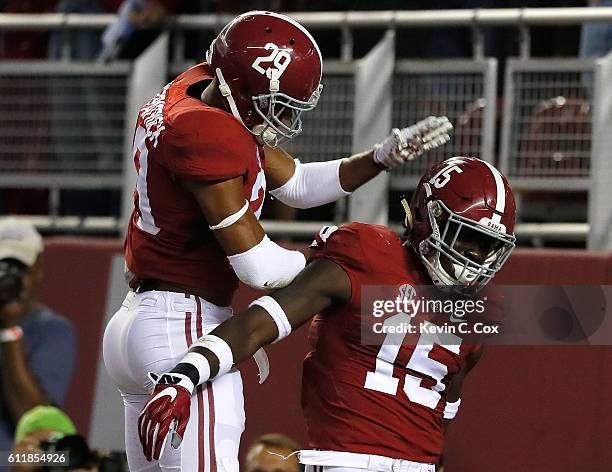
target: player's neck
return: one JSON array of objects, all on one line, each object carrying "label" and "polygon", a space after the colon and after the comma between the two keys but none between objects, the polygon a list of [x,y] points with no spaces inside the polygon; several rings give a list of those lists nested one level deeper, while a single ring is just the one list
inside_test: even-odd
[{"label": "player's neck", "polygon": [[215,78],[204,90],[201,95],[201,101],[212,107],[218,108],[226,110],[225,103],[218,89],[217,82]]}]

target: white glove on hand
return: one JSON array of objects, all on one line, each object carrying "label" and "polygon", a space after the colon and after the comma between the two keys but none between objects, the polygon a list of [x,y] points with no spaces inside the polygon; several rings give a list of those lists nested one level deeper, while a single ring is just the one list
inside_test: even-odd
[{"label": "white glove on hand", "polygon": [[393,169],[407,162],[412,160],[426,152],[434,149],[446,143],[450,140],[450,132],[454,128],[446,116],[436,117],[431,116],[423,120],[412,126],[401,129],[394,128],[390,136],[374,146],[373,159],[376,165],[387,170]]}]

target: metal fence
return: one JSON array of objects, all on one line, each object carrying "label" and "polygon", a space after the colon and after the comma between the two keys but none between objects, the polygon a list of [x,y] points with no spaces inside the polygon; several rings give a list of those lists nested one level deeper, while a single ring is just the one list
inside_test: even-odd
[{"label": "metal fence", "polygon": [[[568,59],[548,60],[530,60],[530,26],[545,24],[578,24],[591,21],[612,21],[612,8],[464,10],[451,11],[339,12],[291,14],[311,29],[338,29],[342,31],[342,61],[325,61],[325,89],[318,108],[304,117],[304,134],[292,143],[290,150],[303,161],[327,160],[350,154],[355,106],[354,65],[352,58],[352,31],[359,28],[384,27],[388,28],[459,26],[473,29],[474,59],[461,61],[397,61],[394,76],[392,122],[398,125],[410,124],[430,114],[447,114],[455,124],[455,137],[443,154],[435,153],[393,174],[390,181],[393,188],[411,188],[427,164],[449,154],[477,156],[488,161],[496,161],[496,62],[483,58],[482,28],[512,24],[519,33],[521,60],[510,60],[507,68],[499,161],[516,189],[583,190],[589,188],[595,135],[601,136],[603,119],[596,120],[594,99],[607,83],[597,79],[597,61]],[[64,61],[55,63],[18,64],[2,63],[0,69],[0,187],[101,188],[121,188],[123,141],[132,125],[125,122],[130,68],[129,64],[98,65]],[[103,28],[115,18],[111,15],[0,15],[0,31],[36,29],[62,30]],[[214,15],[174,16],[165,27],[174,31],[173,61],[170,70],[175,75],[184,69],[184,32],[196,29],[217,30],[230,18]],[[66,59],[70,57],[70,44],[65,42],[63,52]]]},{"label": "metal fence", "polygon": [[471,156],[494,162],[494,136],[496,97],[496,79],[497,64],[494,59],[466,61],[460,60],[436,61],[398,61],[393,83],[393,105],[392,122],[398,126],[414,123],[430,115],[447,115],[455,127],[452,141],[445,147],[423,156],[416,161],[394,173],[390,184],[395,188],[405,189],[414,187],[423,173],[431,164],[451,155]]},{"label": "metal fence", "polygon": [[507,69],[504,102],[504,122],[501,157],[502,170],[510,177],[516,188],[562,190],[587,190],[591,155],[595,60],[510,60]]},{"label": "metal fence", "polygon": [[[41,62],[37,63],[0,63],[0,185],[5,186],[48,187],[49,181],[66,188],[100,186],[121,188],[122,139],[126,131],[125,112],[129,64],[117,63],[110,65]],[[589,169],[591,134],[591,105],[594,61],[559,60],[539,61],[510,61],[508,66],[501,162],[508,175],[522,185],[566,189],[586,188]],[[496,61],[492,59],[481,61],[398,61],[393,86],[393,124],[410,124],[429,115],[446,114],[456,126],[453,141],[443,149],[428,155],[394,174],[391,184],[397,188],[412,188],[427,165],[450,154],[476,156],[494,163]],[[289,150],[305,162],[335,159],[350,154],[354,99],[353,65],[330,60],[325,64],[324,89],[318,108],[304,116],[304,133],[291,143]],[[180,72],[187,64],[172,69],[173,74]],[[79,179],[72,178],[77,173],[83,176]]]},{"label": "metal fence", "polygon": [[[104,234],[114,235],[120,233],[125,229],[123,225],[117,218],[107,217],[86,217],[64,216],[57,217],[39,216],[17,216],[18,219],[29,221],[42,231],[46,233],[60,232],[65,233],[91,234],[95,235]],[[587,238],[589,231],[589,223],[555,223],[551,224],[533,223],[518,223],[515,228],[516,235],[521,242],[530,240],[540,246],[547,240],[579,242],[583,241]],[[324,226],[329,225],[329,221],[290,221],[260,220],[266,233],[274,237],[291,238],[297,238],[308,240]],[[399,224],[390,223],[390,227],[399,233],[403,232],[403,227]],[[338,222],[339,226],[349,222]]]},{"label": "metal fence", "polygon": [[325,161],[347,156],[351,154],[354,108],[354,81],[352,64],[333,61],[326,61],[324,65],[324,75],[322,80],[324,85],[323,93],[317,106],[314,110],[303,115],[303,133],[290,143],[287,150],[304,162],[317,161]]},{"label": "metal fence", "polygon": [[[391,183],[394,188],[407,189],[414,187],[426,167],[450,154],[476,156],[494,162],[494,134],[496,89],[496,60],[491,59],[482,61],[460,60],[428,61],[400,61],[396,63],[393,85],[393,100],[392,122],[399,126],[414,123],[430,115],[446,115],[456,124],[452,142],[443,149],[429,154],[394,173]],[[304,115],[303,133],[290,143],[288,150],[305,162],[330,160],[351,154],[354,102],[360,98],[355,96],[352,64],[333,61],[327,61],[324,66],[324,89],[319,104],[315,110]]]},{"label": "metal fence", "polygon": [[121,173],[123,158],[123,144],[127,82],[130,68],[129,64],[116,63],[109,66],[73,63],[69,65],[51,62],[19,63],[2,62],[0,66],[0,186],[5,187],[41,187],[60,186],[64,188],[121,187]]}]

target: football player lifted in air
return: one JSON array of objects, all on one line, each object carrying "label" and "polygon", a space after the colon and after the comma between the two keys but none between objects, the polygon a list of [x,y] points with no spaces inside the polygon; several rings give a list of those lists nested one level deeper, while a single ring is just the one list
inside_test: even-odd
[{"label": "football player lifted in air", "polygon": [[318,313],[311,325],[312,350],[303,362],[302,404],[312,450],[301,451],[300,460],[310,471],[330,467],[343,472],[365,470],[376,472],[410,471],[417,472],[434,471],[442,451],[446,420],[452,419],[458,411],[462,379],[480,357],[481,347],[452,334],[406,343],[389,343],[382,339],[378,346],[362,343],[362,289],[367,286],[432,286],[432,290],[473,293],[485,286],[504,264],[514,247],[515,202],[507,180],[490,164],[474,158],[454,157],[436,165],[423,176],[410,203],[402,201],[406,214],[406,232],[403,239],[385,226],[352,223],[337,229],[333,227],[322,230],[315,240],[312,260],[290,285],[254,301],[245,312],[228,320],[193,344],[187,356],[170,371],[162,375],[139,420],[139,433],[146,458],[158,458],[167,441],[176,447],[191,425],[190,407],[195,389],[214,378],[218,381],[238,363],[248,358],[260,347],[280,340]]},{"label": "football player lifted in air", "polygon": [[134,207],[125,243],[126,272],[131,291],[105,331],[104,357],[107,370],[122,394],[125,408],[126,450],[131,471],[177,470],[196,471],[220,469],[237,472],[239,439],[244,428],[243,394],[240,374],[236,371],[198,389],[193,398],[191,426],[181,433],[187,438],[179,451],[170,450],[158,463],[149,463],[142,453],[137,430],[138,416],[155,384],[147,377],[148,372],[166,372],[183,357],[192,343],[231,316],[230,302],[239,280],[255,288],[278,288],[289,284],[308,262],[303,252],[283,249],[268,238],[258,221],[267,188],[274,197],[292,207],[307,208],[332,202],[348,194],[383,171],[393,168],[447,142],[452,127],[446,118],[432,117],[410,127],[397,129],[370,150],[348,158],[326,162],[301,164],[278,146],[301,133],[302,113],[314,109],[321,93],[322,58],[316,43],[307,30],[289,17],[269,12],[249,12],[235,18],[221,31],[208,50],[206,62],[193,67],[176,78],[140,110],[133,142],[134,163],[138,174],[134,198]]}]

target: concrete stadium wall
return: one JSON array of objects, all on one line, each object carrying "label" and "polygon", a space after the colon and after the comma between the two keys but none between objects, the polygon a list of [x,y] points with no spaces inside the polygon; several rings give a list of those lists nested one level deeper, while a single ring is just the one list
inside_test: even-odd
[{"label": "concrete stadium wall", "polygon": [[[612,388],[612,347],[491,347],[466,382],[461,413],[449,428],[446,455],[448,472],[513,471],[554,470],[558,472],[582,470],[607,471],[612,463]],[[114,311],[117,306],[106,306],[113,257],[121,252],[121,243],[90,239],[57,238],[46,241],[46,275],[39,294],[44,302],[73,321],[80,336],[80,345],[78,369],[66,407],[82,432],[93,434],[90,428],[101,352],[101,342],[105,313]],[[268,348],[271,364],[271,376],[264,385],[258,385],[255,365],[251,360],[243,366],[247,415],[247,429],[242,444],[247,446],[257,435],[269,432],[284,432],[305,445],[306,439],[299,400],[302,359],[308,350],[307,330],[304,326],[288,340]],[[498,284],[612,284],[612,254],[566,250],[517,250],[498,278]],[[102,425],[94,425],[96,442],[105,445],[122,443],[112,430]],[[256,295],[255,291],[242,287],[235,298],[235,310],[243,309]],[[115,431],[122,428],[122,415],[115,410],[104,419],[113,423]],[[117,304],[116,298],[108,304]]]}]

